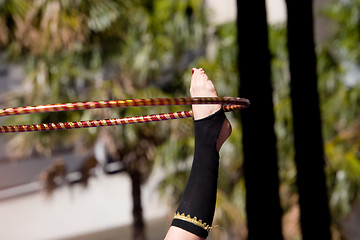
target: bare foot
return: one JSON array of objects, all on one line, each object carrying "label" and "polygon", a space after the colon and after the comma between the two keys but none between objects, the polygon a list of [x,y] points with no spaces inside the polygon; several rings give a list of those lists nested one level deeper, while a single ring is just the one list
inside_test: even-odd
[{"label": "bare foot", "polygon": [[[200,69],[193,68],[193,73],[191,81],[190,90],[191,97],[218,97],[215,87],[212,82],[205,73],[203,69],[199,68]],[[221,109],[221,104],[195,104],[192,105],[194,120],[198,120],[206,117],[216,112]],[[218,152],[222,145],[230,135],[232,130],[230,122],[226,119],[225,119],[218,138],[216,147]]]}]

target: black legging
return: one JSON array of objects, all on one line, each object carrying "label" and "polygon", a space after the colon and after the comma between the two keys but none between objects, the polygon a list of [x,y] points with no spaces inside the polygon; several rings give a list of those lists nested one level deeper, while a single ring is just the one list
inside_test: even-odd
[{"label": "black legging", "polygon": [[183,229],[203,238],[207,237],[212,225],[215,209],[217,189],[217,184],[219,164],[219,154],[216,148],[217,140],[225,118],[224,110],[220,109],[219,111],[205,118],[198,120],[194,120],[195,132],[195,149],[193,163],[190,175],[184,192],[173,220],[172,225]]}]

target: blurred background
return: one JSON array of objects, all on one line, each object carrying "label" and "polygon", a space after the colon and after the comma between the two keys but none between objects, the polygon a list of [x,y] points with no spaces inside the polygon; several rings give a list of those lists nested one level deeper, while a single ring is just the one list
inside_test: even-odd
[{"label": "blurred background", "polygon": [[[217,206],[211,239],[248,239],[252,234],[251,222],[259,218],[251,212],[249,204],[250,186],[245,174],[250,174],[262,184],[255,188],[261,206],[270,210],[266,184],[273,181],[264,174],[271,172],[276,175],[276,194],[281,211],[280,219],[263,211],[265,225],[258,224],[258,233],[278,222],[281,240],[314,239],[305,234],[305,225],[300,223],[301,212],[307,205],[299,205],[298,164],[294,161],[295,155],[291,89],[287,20],[292,1],[269,0],[258,3],[263,9],[240,0],[141,0],[95,0],[91,1],[71,0],[0,0],[0,108],[45,104],[98,100],[170,97],[187,97],[192,67],[202,67],[216,86],[219,96],[238,96],[246,80],[241,71],[247,66],[239,64],[244,52],[256,52],[257,47],[251,46],[246,51],[241,42],[242,38],[257,40],[257,35],[245,32],[243,26],[265,32],[270,70],[267,75],[271,83],[271,91],[274,141],[263,144],[259,141],[257,152],[267,144],[276,147],[275,170],[261,164],[263,159],[252,159],[257,165],[252,169],[244,167],[244,148],[246,123],[239,113],[226,113],[233,127],[233,133],[220,152],[221,156]],[[193,145],[193,125],[191,119],[110,127],[44,132],[0,134],[0,238],[6,240],[79,239],[161,239],[165,236],[187,180],[192,161]],[[318,159],[324,166],[318,173],[324,175],[325,200],[324,208],[330,213],[325,220],[332,239],[360,239],[360,153],[359,149],[360,121],[360,27],[360,0],[314,0],[295,4],[312,5],[312,14],[305,14],[295,20],[301,24],[310,21],[313,27],[316,59],[316,80],[319,103],[308,101],[308,93],[303,91],[303,106],[318,105],[321,112],[321,128],[323,159]],[[80,111],[34,114],[0,118],[0,125],[9,125],[112,118],[182,110],[190,107],[163,106]],[[267,28],[258,29],[252,14],[262,14]],[[262,85],[255,77],[252,81],[262,90]],[[249,108],[256,108],[256,99],[249,98],[254,104]],[[305,130],[312,139],[312,132],[304,126]],[[316,207],[308,206],[316,216]],[[240,20],[238,12],[246,13]],[[254,133],[258,139],[263,137]]]}]

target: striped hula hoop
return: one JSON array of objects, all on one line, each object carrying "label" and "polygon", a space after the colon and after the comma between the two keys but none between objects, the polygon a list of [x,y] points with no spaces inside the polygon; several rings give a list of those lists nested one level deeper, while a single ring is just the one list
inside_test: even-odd
[{"label": "striped hula hoop", "polygon": [[[38,113],[83,110],[105,108],[137,107],[142,106],[156,106],[179,105],[206,104],[222,104],[225,112],[240,110],[247,108],[250,104],[249,100],[243,98],[227,97],[195,97],[193,98],[161,98],[139,99],[114,100],[104,101],[97,101],[81,102],[58,104],[52,104],[33,106],[10,108],[0,109],[0,117],[7,116],[27,114]],[[192,110],[188,111],[184,111],[131,117],[94,120],[69,122],[49,123],[32,124],[26,125],[0,126],[0,133],[43,131],[70,129],[120,125],[168,120],[193,117]]]}]

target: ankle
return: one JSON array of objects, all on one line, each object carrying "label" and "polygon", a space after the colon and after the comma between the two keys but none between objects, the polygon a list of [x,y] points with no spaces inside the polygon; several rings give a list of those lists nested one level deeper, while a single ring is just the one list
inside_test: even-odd
[{"label": "ankle", "polygon": [[199,120],[207,117],[215,113],[221,109],[221,105],[217,104],[198,104],[194,104],[193,106],[192,104],[193,114],[194,120]]}]

